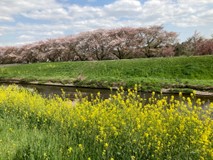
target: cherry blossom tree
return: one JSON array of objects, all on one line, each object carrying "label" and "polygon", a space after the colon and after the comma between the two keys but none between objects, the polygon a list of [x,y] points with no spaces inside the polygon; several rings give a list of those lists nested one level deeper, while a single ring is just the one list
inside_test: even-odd
[{"label": "cherry blossom tree", "polygon": [[144,28],[139,28],[137,29],[138,33],[138,40],[141,51],[146,57],[151,57],[160,56],[162,48],[167,46],[175,44],[177,41],[177,34],[174,32],[168,32],[163,29],[163,26],[150,26],[152,27]]},{"label": "cherry blossom tree", "polygon": [[109,47],[112,54],[113,54],[119,59],[129,58],[133,58],[134,57],[135,49],[136,51],[137,42],[135,38],[136,34],[136,30],[133,28],[119,28],[121,29],[117,29],[111,30],[110,29],[109,34],[111,41],[109,44],[110,44],[110,47]]},{"label": "cherry blossom tree", "polygon": [[111,38],[109,34],[106,30],[100,29],[98,30],[96,30],[90,33],[86,42],[88,45],[89,43],[89,50],[88,50],[90,54],[94,59],[101,60],[106,59],[110,59],[110,43],[112,40],[112,36]]},{"label": "cherry blossom tree", "polygon": [[211,39],[205,39],[201,41],[200,40],[198,44],[197,42],[196,53],[199,55],[210,55],[208,54],[213,55],[213,38]]}]

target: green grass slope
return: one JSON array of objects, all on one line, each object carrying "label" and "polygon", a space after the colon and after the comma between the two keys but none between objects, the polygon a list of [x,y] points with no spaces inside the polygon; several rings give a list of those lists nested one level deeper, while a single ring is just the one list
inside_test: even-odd
[{"label": "green grass slope", "polygon": [[16,66],[0,67],[0,80],[19,79],[25,81],[39,81],[39,83],[50,82],[59,82],[65,84],[72,84],[78,86],[101,87],[113,87],[122,85],[127,87],[131,87],[135,84],[141,84],[144,90],[158,90],[163,87],[186,86],[202,87],[207,88],[213,86],[213,56],[201,56],[197,57],[184,57],[162,58],[137,59],[125,60],[101,61],[91,61],[69,62],[42,63],[19,65]]}]

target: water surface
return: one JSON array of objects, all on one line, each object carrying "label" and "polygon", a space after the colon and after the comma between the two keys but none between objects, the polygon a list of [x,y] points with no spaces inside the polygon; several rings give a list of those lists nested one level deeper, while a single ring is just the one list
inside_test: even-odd
[{"label": "water surface", "polygon": [[[79,92],[81,93],[82,97],[84,97],[88,96],[90,100],[91,94],[95,96],[99,91],[101,95],[102,100],[103,99],[109,98],[109,95],[112,94],[116,94],[116,90],[102,89],[89,88],[77,87],[58,86],[50,85],[41,85],[23,84],[17,84],[20,86],[27,88],[31,90],[35,90],[40,94],[41,94],[46,97],[57,95],[62,96],[63,92],[65,92],[66,97],[72,100],[75,100],[76,96],[75,95]],[[196,98],[200,98],[202,100],[208,102],[206,103],[213,102],[213,96],[210,96],[196,95]],[[149,92],[139,92],[142,98],[146,99],[150,98],[152,94]],[[177,99],[179,98],[179,94],[170,93],[166,93],[159,96],[166,96],[171,97],[172,95]],[[186,97],[191,96],[188,94],[184,94],[182,95]],[[3,83],[5,84],[0,84],[3,85],[11,85],[8,83]],[[160,95],[156,93],[156,97]]]}]

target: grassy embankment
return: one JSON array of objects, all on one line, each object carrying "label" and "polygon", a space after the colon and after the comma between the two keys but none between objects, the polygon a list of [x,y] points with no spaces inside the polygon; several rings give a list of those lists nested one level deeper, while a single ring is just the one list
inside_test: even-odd
[{"label": "grassy embankment", "polygon": [[152,90],[158,91],[162,88],[176,88],[183,87],[197,89],[205,89],[212,88],[213,84],[213,56],[202,56],[198,57],[185,57],[163,58],[136,59],[126,60],[107,61],[71,62],[44,63],[30,64],[6,67],[0,67],[0,79],[3,80],[16,79],[28,82],[33,81],[38,81],[39,83],[52,82],[58,82],[64,84],[72,84],[76,86],[101,87],[114,87],[119,86],[130,87],[136,84],[141,84],[143,90]]},{"label": "grassy embankment", "polygon": [[112,95],[110,99],[102,100],[98,97],[90,101],[84,99],[73,106],[71,100],[58,97],[47,99],[38,94],[16,86],[10,86],[8,87],[0,87],[0,159],[3,160],[57,160],[61,159],[66,160],[127,160],[147,159],[151,160],[162,159],[174,159],[183,160],[188,159],[213,160],[213,103],[204,106],[200,99],[195,100],[193,92],[189,98],[184,97],[180,94],[178,100],[174,100],[174,96],[169,99],[165,97],[156,98],[153,92],[152,97],[148,99],[148,104],[137,94],[137,90],[128,90],[128,95],[121,89],[117,95]]}]

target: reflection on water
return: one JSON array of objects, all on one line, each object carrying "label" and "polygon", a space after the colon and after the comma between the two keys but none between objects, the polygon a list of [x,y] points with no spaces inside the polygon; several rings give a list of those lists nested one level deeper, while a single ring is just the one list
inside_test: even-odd
[{"label": "reflection on water", "polygon": [[[37,90],[38,93],[41,94],[46,97],[54,95],[54,94],[62,96],[62,90],[66,93],[66,97],[72,99],[70,100],[74,100],[78,90],[81,93],[82,97],[86,97],[87,95],[89,98],[92,93],[95,96],[99,91],[101,95],[101,98],[106,99],[107,97],[108,99],[110,94],[116,94],[116,92],[115,90],[103,89],[85,88],[79,87],[71,87],[59,86],[43,85],[19,84],[19,85],[30,89]],[[206,101],[207,103],[212,102],[213,102],[213,96],[208,96],[196,95],[196,98],[200,98],[202,101]],[[140,92],[141,97],[145,99],[148,99],[152,94],[148,92]],[[166,96],[171,97],[172,94],[176,99],[180,98],[178,94],[171,93],[173,94],[166,93],[161,96]],[[191,96],[188,94],[184,94],[182,95],[186,97]],[[10,85],[9,84],[3,84],[0,85]],[[157,93],[156,96],[159,96]]]}]

